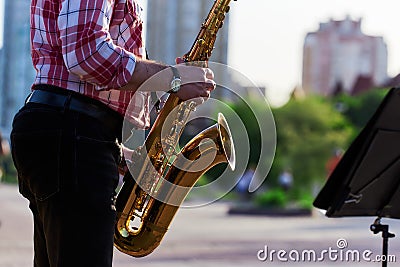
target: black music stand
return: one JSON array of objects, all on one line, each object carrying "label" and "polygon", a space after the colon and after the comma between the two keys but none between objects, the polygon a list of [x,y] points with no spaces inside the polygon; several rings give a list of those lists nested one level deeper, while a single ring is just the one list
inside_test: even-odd
[{"label": "black music stand", "polygon": [[[387,218],[400,219],[400,102],[400,88],[393,88],[388,93],[371,119],[347,150],[313,203],[315,207],[326,210],[326,217],[365,216],[376,216],[377,218],[369,229],[375,234],[382,232],[383,244],[383,255],[387,256],[388,244],[388,239],[395,236],[389,232],[389,227],[380,223],[380,218]],[[387,266],[387,261],[383,261],[382,266]]]}]

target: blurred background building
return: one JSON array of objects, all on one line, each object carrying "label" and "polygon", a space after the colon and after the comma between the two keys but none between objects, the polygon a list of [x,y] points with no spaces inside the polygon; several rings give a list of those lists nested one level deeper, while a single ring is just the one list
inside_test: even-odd
[{"label": "blurred background building", "polygon": [[[188,52],[192,45],[199,31],[202,24],[210,11],[213,1],[201,1],[171,0],[167,1],[163,0],[148,0],[148,4],[147,9],[149,13],[147,16],[147,25],[146,46],[151,58],[156,59],[168,64],[174,64],[176,56],[181,56]],[[227,63],[228,40],[229,24],[229,14],[224,21],[224,26],[220,29],[213,53],[210,60],[225,64]]]},{"label": "blurred background building", "polygon": [[[210,1],[164,0],[147,0],[147,22],[146,47],[150,58],[169,64],[174,64],[176,56],[182,56],[190,50],[200,30],[202,24],[205,20],[214,2]],[[227,65],[228,58],[229,12],[227,16],[224,20],[224,25],[218,32],[216,43],[210,61]],[[218,84],[227,84],[228,75],[223,71],[214,73]],[[215,90],[213,97],[220,97],[219,93],[223,90]]]},{"label": "blurred background building", "polygon": [[346,16],[346,19],[340,21],[332,20],[320,24],[318,31],[308,33],[305,38],[303,52],[303,64],[302,85],[306,93],[315,93],[323,95],[330,95],[338,93],[356,94],[363,87],[381,85],[387,81],[387,60],[388,56],[387,47],[382,37],[365,35],[361,29],[362,19],[355,21]]},{"label": "blurred background building", "polygon": [[0,19],[4,19],[3,46],[0,51],[0,130],[7,139],[10,133],[12,120],[14,115],[23,104],[26,97],[29,91],[34,78],[35,72],[32,66],[30,54],[29,21],[29,17],[30,5],[25,0],[6,0],[5,3],[4,17]]}]

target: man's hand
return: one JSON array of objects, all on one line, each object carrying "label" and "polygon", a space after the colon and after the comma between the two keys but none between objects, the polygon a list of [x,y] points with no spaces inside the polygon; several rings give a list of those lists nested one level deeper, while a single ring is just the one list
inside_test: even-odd
[{"label": "man's hand", "polygon": [[175,66],[178,70],[180,74],[182,82],[182,85],[180,89],[176,94],[180,99],[185,100],[200,98],[201,102],[203,102],[209,98],[211,91],[215,89],[216,85],[214,78],[214,74],[212,70],[208,68],[204,68],[196,66],[190,65],[180,64],[185,62],[180,57],[175,60],[178,65]]},{"label": "man's hand", "polygon": [[[139,88],[143,91],[164,91],[166,92],[171,89],[170,85],[173,75],[172,69],[166,65],[152,61],[146,60],[137,60],[134,72],[129,83],[118,89],[123,90],[137,91]],[[186,100],[193,99],[197,102],[201,103],[208,99],[212,90],[216,88],[216,84],[214,81],[214,75],[211,69],[192,65],[178,64],[175,66],[178,70],[182,84],[180,90],[174,94],[184,101]],[[183,63],[183,59],[177,57],[176,62],[179,63]],[[156,78],[151,79],[152,75]]]}]

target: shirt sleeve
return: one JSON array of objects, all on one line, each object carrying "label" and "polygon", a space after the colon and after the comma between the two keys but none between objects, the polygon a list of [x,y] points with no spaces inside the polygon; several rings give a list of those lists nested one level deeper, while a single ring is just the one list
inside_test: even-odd
[{"label": "shirt sleeve", "polygon": [[58,27],[62,48],[63,59],[68,71],[80,77],[80,79],[97,85],[97,89],[107,89],[118,88],[128,83],[132,76],[135,66],[136,58],[134,54],[114,44],[110,35],[109,30],[110,21],[113,13],[114,1],[106,0],[63,0],[61,3],[61,10],[58,19]]}]

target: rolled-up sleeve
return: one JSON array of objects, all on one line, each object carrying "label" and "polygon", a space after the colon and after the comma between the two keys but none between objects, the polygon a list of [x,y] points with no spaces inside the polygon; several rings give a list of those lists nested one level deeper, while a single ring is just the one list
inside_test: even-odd
[{"label": "rolled-up sleeve", "polygon": [[61,11],[57,21],[62,45],[62,52],[64,61],[68,71],[80,77],[81,80],[96,84],[98,89],[109,89],[122,87],[131,79],[135,66],[136,58],[134,54],[114,44],[109,32],[109,27],[114,5],[113,1],[107,0],[83,0],[79,1],[69,0],[63,0],[61,6]]}]

